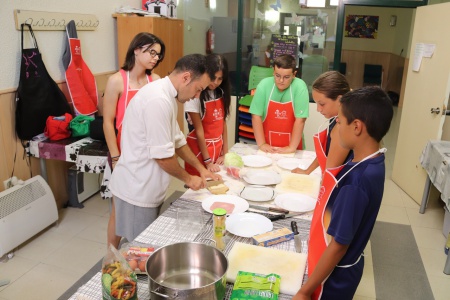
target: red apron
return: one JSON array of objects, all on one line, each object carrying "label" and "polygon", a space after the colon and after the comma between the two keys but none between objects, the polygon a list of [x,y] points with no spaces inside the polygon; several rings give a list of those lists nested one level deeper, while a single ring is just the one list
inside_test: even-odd
[{"label": "red apron", "polygon": [[[335,177],[342,169],[345,166],[340,166],[336,168],[326,169],[323,173],[322,184],[320,188],[318,199],[314,211],[310,229],[310,242],[308,246],[308,276],[311,276],[320,258],[327,247],[330,240],[327,237],[327,233],[326,233],[331,216],[331,213],[326,211],[327,204],[329,200],[330,196],[336,185],[337,181]],[[312,299],[319,299],[322,292],[323,282],[314,292],[312,295]],[[319,164],[322,165],[318,155]],[[324,164],[326,164],[325,160]]]},{"label": "red apron", "polygon": [[[326,151],[327,141],[329,133],[329,127],[327,127],[327,128],[319,132],[313,136],[313,139],[316,155],[322,174],[324,174],[326,168],[327,156]],[[331,119],[326,121],[328,125],[333,119],[334,118]],[[320,131],[320,126],[319,129]]]},{"label": "red apron", "polygon": [[[308,276],[311,276],[316,267],[317,264],[328,245],[331,240],[327,233],[328,226],[331,219],[331,211],[327,207],[330,196],[339,181],[335,177],[344,167],[344,165],[338,167],[325,169],[322,179],[322,183],[311,223],[310,232],[310,241],[308,247]],[[342,176],[341,176],[339,180],[343,178],[354,168],[362,162],[380,153],[385,152],[386,148],[384,148],[368,156],[356,164]],[[327,164],[326,163],[326,156],[318,155],[321,151],[325,152],[325,149],[319,149],[323,146],[321,143],[318,150],[316,147],[317,156],[320,166]],[[311,299],[320,299],[322,292],[324,281],[313,293]],[[359,261],[359,258],[354,264],[346,266],[338,266],[341,267],[351,267]],[[320,142],[315,140],[315,145],[317,146]],[[319,136],[323,131],[318,134]]]},{"label": "red apron", "polygon": [[[122,94],[117,103],[116,114],[116,123],[117,133],[117,144],[120,152],[120,146],[122,126],[123,121],[126,109],[129,103],[135,95],[140,89],[130,89],[129,84],[129,71],[125,71],[121,69],[120,72],[123,80],[124,86]],[[148,83],[152,82],[152,78],[149,74],[147,77]]]},{"label": "red apron", "polygon": [[[284,147],[289,146],[293,127],[296,119],[294,111],[294,105],[292,99],[292,94],[291,87],[288,88],[291,95],[291,100],[288,102],[282,103],[274,101],[271,98],[275,84],[269,97],[269,101],[266,110],[266,116],[263,122],[264,135],[267,143],[274,147]],[[302,138],[297,148],[297,150],[303,150]]]},{"label": "red apron", "polygon": [[94,114],[97,110],[98,96],[95,78],[84,61],[81,55],[81,51],[80,40],[75,38],[69,38],[71,59],[69,64],[65,73],[68,88],[75,110],[77,114],[87,115]]},{"label": "red apron", "polygon": [[[205,140],[212,163],[215,163],[221,153],[223,145],[222,137],[224,125],[224,107],[222,98],[218,98],[207,102],[205,102],[205,112],[202,120],[202,124],[204,132]],[[197,140],[196,131],[194,128],[187,136],[187,144],[202,164],[204,164],[202,155]],[[185,168],[188,173],[192,175],[199,175],[197,169],[185,162]]]}]

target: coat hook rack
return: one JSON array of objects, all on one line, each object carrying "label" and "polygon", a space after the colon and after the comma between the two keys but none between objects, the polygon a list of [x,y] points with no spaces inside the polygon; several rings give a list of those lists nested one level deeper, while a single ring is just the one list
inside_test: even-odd
[{"label": "coat hook rack", "polygon": [[41,30],[52,31],[65,30],[66,25],[72,20],[74,20],[77,30],[93,31],[99,26],[99,21],[95,15],[89,14],[68,13],[52,12],[31,11],[27,10],[16,9],[14,10],[16,29],[19,31],[22,23],[29,23],[34,31]]}]

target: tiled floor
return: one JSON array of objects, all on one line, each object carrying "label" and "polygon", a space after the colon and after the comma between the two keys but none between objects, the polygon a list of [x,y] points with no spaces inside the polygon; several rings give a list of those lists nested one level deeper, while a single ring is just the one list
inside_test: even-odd
[{"label": "tiled floor", "polygon": [[[61,210],[59,224],[49,228],[19,248],[12,259],[6,262],[0,262],[0,279],[10,279],[10,284],[0,288],[0,300],[32,299],[41,300],[56,299],[82,275],[101,259],[106,250],[106,227],[108,219],[109,207],[108,201],[103,200],[97,195],[84,202],[85,209],[69,208]],[[392,126],[392,130],[384,140],[384,145],[388,148],[386,165],[388,170],[386,177],[384,200],[378,217],[380,221],[411,225],[435,299],[450,299],[450,275],[443,274],[443,268],[446,258],[443,249],[446,240],[442,233],[442,229],[444,214],[441,202],[437,199],[431,200],[425,214],[419,214],[419,206],[390,179],[395,149],[396,132],[398,131],[397,117]],[[366,263],[363,278],[357,291],[355,298],[361,300],[376,299],[370,243],[366,250]],[[174,190],[184,191],[183,185],[177,180],[173,180],[167,195],[171,194]]]}]

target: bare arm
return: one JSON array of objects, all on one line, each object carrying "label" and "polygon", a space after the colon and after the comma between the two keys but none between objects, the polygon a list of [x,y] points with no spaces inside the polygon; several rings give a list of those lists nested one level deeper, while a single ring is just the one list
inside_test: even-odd
[{"label": "bare arm", "polygon": [[311,299],[311,295],[314,291],[331,273],[347,251],[349,245],[343,245],[336,242],[333,237],[329,245],[325,250],[312,274],[306,282],[292,299],[294,300],[305,299]]},{"label": "bare arm", "polygon": [[176,154],[186,162],[196,168],[197,170],[200,174],[203,180],[207,179],[205,178],[210,178],[214,180],[218,180],[221,179],[221,176],[210,171],[206,169],[193,153],[189,147],[189,146],[185,145],[181,147],[176,149],[175,150]]},{"label": "bare arm", "polygon": [[259,149],[265,152],[271,153],[275,153],[276,152],[274,148],[268,144],[266,140],[265,139],[263,126],[262,117],[254,114],[252,114],[252,125],[254,132],[255,139]]},{"label": "bare arm", "polygon": [[296,118],[294,124],[291,135],[291,138],[289,146],[278,149],[277,153],[290,153],[295,152],[302,138],[303,131],[306,120],[306,118]]},{"label": "bare arm", "polygon": [[180,165],[175,155],[169,158],[160,159],[156,159],[156,161],[161,168],[166,172],[171,175],[186,183],[191,189],[196,190],[206,187],[206,180],[197,176],[192,176],[188,173]]},{"label": "bare arm", "polygon": [[304,174],[308,175],[314,171],[319,165],[317,158],[314,159],[314,160],[309,166],[306,170],[304,170],[300,168],[296,168],[291,171],[293,173]]},{"label": "bare arm", "polygon": [[116,110],[118,101],[123,91],[123,81],[120,73],[116,73],[109,77],[105,90],[103,102],[103,129],[105,137],[109,152],[112,157],[119,156],[120,154],[119,148],[117,144],[117,137],[116,137],[114,121],[116,116]]},{"label": "bare arm", "polygon": [[160,79],[161,78],[160,75],[157,74],[152,72],[151,76],[153,81],[156,80]]}]

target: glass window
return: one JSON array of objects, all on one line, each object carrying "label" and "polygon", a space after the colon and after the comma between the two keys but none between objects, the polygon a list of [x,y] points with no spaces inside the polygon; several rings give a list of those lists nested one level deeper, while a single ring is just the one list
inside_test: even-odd
[{"label": "glass window", "polygon": [[327,0],[308,0],[307,2],[307,6],[310,7],[325,7],[326,1]]},{"label": "glass window", "polygon": [[330,6],[338,6],[339,2],[339,0],[330,0]]}]

